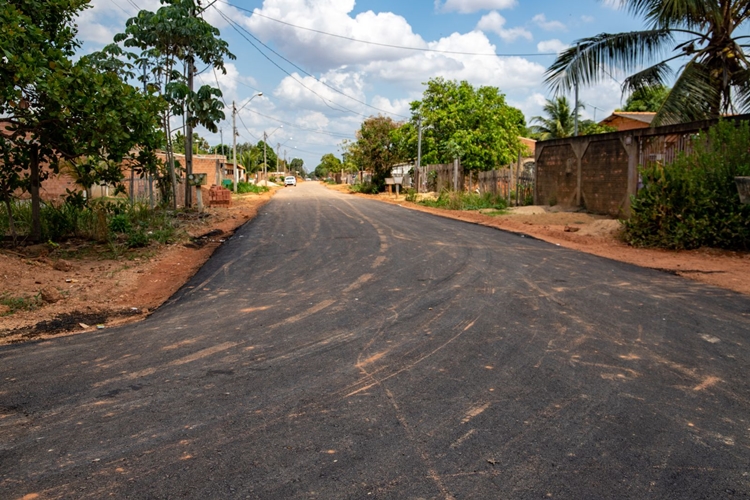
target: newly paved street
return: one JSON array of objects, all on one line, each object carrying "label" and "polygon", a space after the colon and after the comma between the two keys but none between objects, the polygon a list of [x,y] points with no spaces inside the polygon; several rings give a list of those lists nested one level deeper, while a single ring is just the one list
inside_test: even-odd
[{"label": "newly paved street", "polygon": [[583,254],[519,236],[333,192],[310,182],[278,193],[255,220],[244,226],[172,300],[143,323],[39,343],[0,348],[0,498],[106,498],[535,499],[552,498],[713,499],[750,497],[750,298],[664,274]]}]

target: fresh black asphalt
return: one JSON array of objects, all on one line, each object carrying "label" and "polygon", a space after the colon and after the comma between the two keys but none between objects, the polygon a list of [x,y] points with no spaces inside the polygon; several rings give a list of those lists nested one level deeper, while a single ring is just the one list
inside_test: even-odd
[{"label": "fresh black asphalt", "polygon": [[185,287],[144,322],[80,335],[0,348],[0,498],[389,499],[714,499],[750,497],[749,298],[662,273],[588,255],[524,237],[334,192],[310,182],[283,190],[228,241]]}]

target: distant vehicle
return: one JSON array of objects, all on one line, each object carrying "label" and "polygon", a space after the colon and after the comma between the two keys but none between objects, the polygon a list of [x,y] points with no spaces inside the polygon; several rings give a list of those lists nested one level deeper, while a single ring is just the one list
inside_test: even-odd
[{"label": "distant vehicle", "polygon": [[296,188],[297,182],[296,177],[294,176],[286,176],[284,181],[285,187],[288,186],[295,186]]}]

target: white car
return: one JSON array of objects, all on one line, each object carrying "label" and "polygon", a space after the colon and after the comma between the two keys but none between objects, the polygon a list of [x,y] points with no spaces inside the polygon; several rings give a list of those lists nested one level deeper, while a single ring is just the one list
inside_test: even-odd
[{"label": "white car", "polygon": [[296,177],[294,176],[286,176],[285,179],[284,183],[285,187],[288,186],[295,186],[296,188],[297,182]]}]

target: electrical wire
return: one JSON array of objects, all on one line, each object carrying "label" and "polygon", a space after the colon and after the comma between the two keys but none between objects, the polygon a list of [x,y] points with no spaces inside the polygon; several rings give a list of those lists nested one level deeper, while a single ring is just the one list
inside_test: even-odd
[{"label": "electrical wire", "polygon": [[[397,114],[371,105],[365,102],[348,95],[342,91],[320,80],[302,68],[280,54],[261,41],[254,35],[242,26],[237,27],[237,23],[231,20],[220,10],[216,8],[222,17],[238,32],[243,31],[268,50],[300,71],[321,84],[345,97],[365,106],[384,113],[406,119],[410,117]],[[362,117],[369,118],[369,116],[346,107],[322,96],[308,87],[265,54],[251,41],[246,37],[240,33],[256,50],[278,68],[302,86],[323,100],[326,105],[332,109],[340,111],[327,104],[330,102],[340,107],[344,110]]]},{"label": "electrical wire", "polygon": [[292,123],[281,120],[261,113],[252,109],[248,109],[249,112],[256,114],[265,118],[299,130],[320,134],[327,135],[338,138],[345,138],[350,139],[353,137],[351,135],[339,134],[301,127]]},{"label": "electrical wire", "polygon": [[312,32],[359,43],[404,50],[459,55],[486,56],[493,57],[527,57],[556,56],[558,53],[520,53],[516,54],[506,53],[483,53],[456,51],[451,51],[417,47],[411,47],[364,40],[354,38],[296,25],[258,13],[254,10],[243,8],[225,1],[221,0],[221,2],[238,10],[251,13],[253,15],[298,29]]}]

